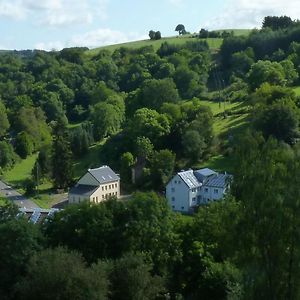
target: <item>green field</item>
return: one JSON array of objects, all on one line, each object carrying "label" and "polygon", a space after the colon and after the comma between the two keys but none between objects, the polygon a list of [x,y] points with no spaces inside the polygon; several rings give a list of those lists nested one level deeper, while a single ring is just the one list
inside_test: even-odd
[{"label": "green field", "polygon": [[237,102],[232,103],[228,102],[220,102],[205,100],[201,100],[201,103],[206,106],[209,106],[214,116],[216,115],[224,112],[224,110],[233,110],[241,107],[244,104]]},{"label": "green field", "polygon": [[[210,107],[214,116],[214,122],[213,127],[215,135],[219,136],[228,133],[235,133],[244,129],[247,124],[249,114],[245,113],[242,114],[238,113],[240,109],[244,108],[245,104],[241,102],[235,102],[231,103],[229,102],[221,103],[213,101],[205,100],[201,100],[201,103],[206,106]],[[227,112],[227,116],[219,115],[225,112]],[[229,110],[232,114],[228,114]]]},{"label": "green field", "polygon": [[[117,49],[123,47],[127,47],[132,49],[136,49],[147,46],[153,46],[154,50],[157,51],[160,47],[162,43],[167,42],[171,44],[182,45],[189,41],[193,41],[197,39],[190,36],[175,36],[177,37],[173,37],[163,38],[160,40],[153,41],[149,39],[145,40],[136,41],[125,43],[106,46],[101,47],[89,50],[85,53],[89,56],[93,56],[97,54],[100,50],[108,50],[112,52],[113,52]],[[206,39],[200,39],[202,40],[206,40],[211,50],[212,49],[219,49],[221,45],[223,40],[220,38],[210,38]]]},{"label": "green field", "polygon": [[28,157],[27,159],[19,161],[11,170],[4,172],[3,177],[4,180],[8,182],[14,186],[18,188],[19,187],[23,184],[25,180],[31,177],[31,172],[34,166],[37,157],[37,153],[33,155]]},{"label": "green field", "polygon": [[[155,51],[158,50],[163,42],[167,42],[171,44],[181,45],[186,43],[188,41],[192,41],[198,39],[191,35],[180,36],[164,37],[162,39],[153,41],[149,39],[129,42],[125,43],[110,45],[92,49],[87,51],[86,54],[89,56],[93,56],[97,54],[101,50],[108,50],[112,52],[119,48],[123,47],[127,47],[133,49],[137,49],[143,47],[152,45]],[[223,40],[222,38],[209,38],[205,39],[200,40],[206,40],[211,50],[215,50],[220,48],[222,44]],[[225,29],[223,30],[219,30],[220,32],[227,31],[233,31],[235,36],[249,35],[251,31],[250,29]]]},{"label": "green field", "polygon": [[234,162],[235,160],[233,156],[229,156],[217,155],[210,158],[210,159],[199,164],[195,166],[196,169],[205,168],[209,168],[219,172],[224,172],[233,173],[234,169]]},{"label": "green field", "polygon": [[[248,36],[252,30],[253,29],[225,29],[225,31],[232,32],[230,31],[233,31],[234,32],[234,36]],[[218,30],[216,31],[223,32],[224,30]]]},{"label": "green field", "polygon": [[[211,101],[202,101],[203,104],[210,107],[213,113],[214,117],[214,122],[213,127],[215,136],[227,143],[230,135],[233,139],[242,134],[248,128],[249,124],[249,113],[239,113],[242,108],[245,108],[245,104],[241,102],[228,103],[227,101],[225,104],[225,108],[227,112],[226,116],[219,114],[224,112],[224,103],[219,104],[219,103]],[[232,173],[233,169],[234,156],[223,156],[222,154],[218,154],[192,167],[201,168],[207,167],[222,172],[226,171]],[[231,114],[227,114],[230,110]]]},{"label": "green field", "polygon": [[238,133],[242,130],[247,126],[249,114],[243,114],[241,115],[232,115],[225,117],[227,118],[221,117],[217,117],[215,120],[213,128],[216,135],[223,135],[227,133],[229,134],[234,133]]}]

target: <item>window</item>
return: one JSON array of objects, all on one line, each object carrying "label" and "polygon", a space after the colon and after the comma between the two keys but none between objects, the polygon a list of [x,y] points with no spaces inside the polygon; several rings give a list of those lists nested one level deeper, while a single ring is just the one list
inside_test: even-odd
[{"label": "window", "polygon": [[175,201],[175,197],[172,197],[172,201],[174,202]]},{"label": "window", "polygon": [[102,199],[106,198],[104,197],[106,196],[102,195]]},{"label": "window", "polygon": [[218,192],[218,189],[214,189],[214,194],[218,194],[219,190]]},{"label": "window", "polygon": [[175,180],[174,183],[177,184],[177,180]]},{"label": "window", "polygon": [[107,184],[105,187],[105,190],[107,190]]},{"label": "window", "polygon": [[175,206],[173,204],[172,209],[175,209]]},{"label": "window", "polygon": [[115,185],[115,188],[117,188],[117,182]]},{"label": "window", "polygon": [[205,192],[208,193],[208,188],[205,188]]},{"label": "window", "polygon": [[111,189],[111,185],[109,185],[109,189]]},{"label": "window", "polygon": [[182,182],[179,180],[178,183],[179,184]]},{"label": "window", "polygon": [[182,205],[181,210],[184,210],[184,206],[183,207]]},{"label": "window", "polygon": [[96,198],[96,202],[98,203],[98,195]]},{"label": "window", "polygon": [[196,192],[196,189],[194,188],[193,187],[192,192]]},{"label": "window", "polygon": [[197,196],[197,204],[200,205],[202,197],[201,195],[199,196]]},{"label": "window", "polygon": [[201,187],[198,187],[197,190],[198,192],[201,191]]},{"label": "window", "polygon": [[175,192],[175,188],[171,188],[171,192],[175,193],[173,192]]},{"label": "window", "polygon": [[196,201],[196,197],[193,197],[192,200],[192,202],[195,202]]},{"label": "window", "polygon": [[104,191],[104,186],[102,186],[102,191]]}]

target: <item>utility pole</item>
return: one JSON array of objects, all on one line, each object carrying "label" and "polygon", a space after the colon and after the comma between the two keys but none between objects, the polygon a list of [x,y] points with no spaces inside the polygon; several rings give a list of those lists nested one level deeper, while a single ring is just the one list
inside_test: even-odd
[{"label": "utility pole", "polygon": [[37,196],[39,196],[39,164],[40,163],[36,162],[36,188]]}]

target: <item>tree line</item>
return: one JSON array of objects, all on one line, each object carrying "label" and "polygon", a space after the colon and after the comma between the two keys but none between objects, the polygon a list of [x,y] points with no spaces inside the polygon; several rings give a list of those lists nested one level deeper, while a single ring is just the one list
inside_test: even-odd
[{"label": "tree line", "polygon": [[3,258],[0,263],[1,282],[0,289],[3,299],[51,299],[55,298],[66,299],[74,298],[81,299],[200,299],[298,299],[300,294],[298,261],[300,252],[299,219],[299,145],[290,145],[272,137],[266,138],[254,129],[247,132],[235,146],[235,174],[231,192],[224,200],[200,207],[194,216],[185,216],[172,212],[165,199],[153,192],[135,193],[129,201],[123,202],[112,198],[97,205],[88,202],[70,206],[58,213],[41,225],[30,224],[27,219],[19,215],[16,207],[8,203],[0,208],[0,253]]},{"label": "tree line", "polygon": [[[96,56],[90,57],[86,54],[87,48],[71,48],[56,52],[33,51],[30,55],[6,52],[0,56],[1,75],[0,82],[1,99],[0,104],[0,165],[3,170],[11,168],[19,158],[23,159],[34,153],[39,153],[36,165],[33,171],[33,181],[28,181],[28,191],[32,190],[35,174],[39,173],[40,179],[51,179],[58,188],[67,188],[71,181],[69,177],[63,180],[64,171],[72,165],[72,159],[80,159],[85,155],[90,145],[106,139],[107,142],[99,154],[99,163],[105,159],[105,164],[110,164],[117,170],[121,169],[121,156],[128,151],[132,154],[135,162],[140,161],[137,152],[137,140],[148,139],[155,153],[167,153],[170,167],[166,171],[169,176],[162,175],[165,179],[159,179],[161,187],[172,172],[175,165],[175,155],[184,157],[188,153],[171,144],[172,136],[177,135],[185,143],[184,133],[176,122],[182,122],[182,126],[187,128],[196,118],[201,95],[207,91],[206,84],[211,61],[209,49],[205,42],[196,40],[180,46],[164,43],[156,53],[151,46],[138,49],[120,48],[111,53],[102,49]],[[158,174],[150,174],[154,169],[149,160],[145,160],[146,165],[142,165],[145,169],[143,180],[153,186]],[[202,153],[208,149],[212,137],[202,137],[199,121],[193,128],[198,126],[199,144]],[[60,163],[67,162],[58,169],[55,156],[60,150],[68,153],[64,159],[59,159]],[[183,103],[192,99],[197,104],[193,112],[183,112],[192,109],[187,103],[183,109]],[[57,129],[58,122],[65,130],[64,137],[59,140]],[[173,113],[169,113],[168,108],[172,107]],[[72,128],[72,123],[79,124]]]}]

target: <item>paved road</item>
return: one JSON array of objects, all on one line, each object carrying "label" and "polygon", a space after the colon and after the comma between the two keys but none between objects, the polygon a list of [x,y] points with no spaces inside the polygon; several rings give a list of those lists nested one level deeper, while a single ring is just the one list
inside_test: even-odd
[{"label": "paved road", "polygon": [[14,203],[20,207],[29,209],[32,208],[39,208],[39,206],[37,205],[32,201],[28,199],[15,190],[13,189],[8,185],[2,181],[0,181],[0,194],[4,197],[5,197],[9,200],[13,201]]}]

